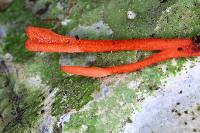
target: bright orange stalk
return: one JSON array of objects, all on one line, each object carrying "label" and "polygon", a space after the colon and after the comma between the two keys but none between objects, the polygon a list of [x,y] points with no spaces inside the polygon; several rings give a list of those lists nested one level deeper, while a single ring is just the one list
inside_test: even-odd
[{"label": "bright orange stalk", "polygon": [[61,70],[67,73],[91,77],[102,77],[110,75],[128,72],[136,71],[148,66],[168,59],[181,57],[200,56],[200,48],[198,44],[194,44],[193,40],[189,38],[183,39],[154,39],[150,38],[144,39],[140,39],[118,40],[80,40],[72,37],[62,36],[55,33],[47,29],[42,28],[28,27],[26,30],[26,32],[28,39],[25,44],[26,49],[30,51],[57,52],[75,53],[84,52],[108,52],[112,51],[133,50],[143,50],[147,51],[154,50],[160,50],[161,52],[152,55],[141,61],[134,63],[116,66],[104,68],[94,67],[67,66],[61,66]]}]

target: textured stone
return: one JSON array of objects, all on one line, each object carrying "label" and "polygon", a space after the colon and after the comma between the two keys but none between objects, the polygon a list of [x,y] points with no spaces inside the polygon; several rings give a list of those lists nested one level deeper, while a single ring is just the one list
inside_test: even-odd
[{"label": "textured stone", "polygon": [[186,69],[183,70],[174,77],[174,75],[166,79],[167,82],[165,86],[161,86],[161,89],[155,92],[154,96],[148,97],[143,103],[141,112],[134,114],[132,118],[133,122],[131,123],[127,123],[125,127],[124,133],[148,133],[152,132],[161,133],[176,133],[180,132],[183,133],[187,133],[195,131],[200,131],[199,125],[200,123],[200,112],[198,111],[198,107],[200,103],[200,95],[199,91],[200,83],[200,76],[199,78],[200,70],[199,72],[200,66],[199,62],[194,63],[194,67],[190,68],[193,62],[188,62],[184,65]]}]

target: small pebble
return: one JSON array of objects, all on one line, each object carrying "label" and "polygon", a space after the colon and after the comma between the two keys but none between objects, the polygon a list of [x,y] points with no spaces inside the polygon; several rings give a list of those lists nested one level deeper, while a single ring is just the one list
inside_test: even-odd
[{"label": "small pebble", "polygon": [[65,26],[69,24],[71,21],[70,19],[65,19],[61,21],[61,25]]},{"label": "small pebble", "polygon": [[129,19],[133,20],[136,16],[136,13],[132,11],[128,11],[127,14],[128,19]]},{"label": "small pebble", "polygon": [[11,62],[13,60],[13,56],[9,53],[6,53],[4,56],[5,60]]}]

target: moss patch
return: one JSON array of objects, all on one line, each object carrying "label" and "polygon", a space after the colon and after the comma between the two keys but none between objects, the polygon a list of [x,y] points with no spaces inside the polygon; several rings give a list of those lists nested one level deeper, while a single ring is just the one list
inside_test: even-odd
[{"label": "moss patch", "polygon": [[163,14],[158,21],[158,24],[155,30],[156,31],[156,35],[159,37],[165,36],[166,37],[193,37],[199,34],[200,26],[199,22],[200,20],[199,16],[200,8],[199,1],[197,0],[190,0],[192,1],[184,0],[179,0],[177,3],[167,9]]},{"label": "moss patch", "polygon": [[7,75],[1,74],[0,77],[0,94],[2,99],[1,100],[0,104],[1,108],[0,113],[1,117],[0,124],[1,122],[0,127],[1,132],[13,132],[11,133],[18,132],[27,132],[31,131],[32,128],[39,117],[39,112],[41,108],[42,96],[43,96],[42,92],[36,91],[30,88],[27,88],[23,83],[17,82],[15,78],[14,79],[11,75]]},{"label": "moss patch", "polygon": [[15,61],[19,63],[22,62],[26,61],[34,56],[34,53],[29,52],[25,50],[24,45],[26,38],[24,31],[24,28],[28,25],[35,25],[40,26],[47,27],[52,24],[47,24],[43,23],[37,19],[33,17],[31,12],[26,10],[24,0],[15,0],[8,9],[7,8],[4,12],[0,12],[0,16],[1,24],[8,25],[7,35],[3,44],[4,47],[3,48],[4,53],[8,52],[9,54],[10,52],[13,56]]},{"label": "moss patch", "polygon": [[[35,59],[33,59],[37,62],[31,64],[27,64],[25,68],[25,73],[35,74],[39,74],[45,84],[49,85],[52,89],[57,88],[58,88],[57,92],[56,92],[54,101],[52,107],[52,114],[56,116],[63,113],[65,111],[69,111],[72,109],[76,109],[78,110],[89,101],[92,99],[91,94],[94,90],[98,90],[99,88],[99,83],[97,80],[93,79],[75,76],[70,76],[59,71],[59,55],[57,54],[46,54],[44,55],[39,57],[35,57]],[[32,62],[34,61],[29,61]]]},{"label": "moss patch", "polygon": [[[133,90],[127,89],[126,85],[124,84],[118,84],[118,88],[116,85],[113,89],[112,87],[113,94],[110,96],[100,101],[93,101],[90,105],[90,107],[83,110],[71,116],[70,122],[65,124],[64,131],[69,132],[77,131],[90,132],[97,132],[102,133],[106,131],[115,132],[117,132],[121,125],[128,117],[128,116],[132,111],[132,104],[134,101],[135,93]],[[82,128],[84,127],[88,127],[86,129]]]},{"label": "moss patch", "polygon": [[200,113],[200,105],[198,106],[197,107],[197,111],[199,111]]}]

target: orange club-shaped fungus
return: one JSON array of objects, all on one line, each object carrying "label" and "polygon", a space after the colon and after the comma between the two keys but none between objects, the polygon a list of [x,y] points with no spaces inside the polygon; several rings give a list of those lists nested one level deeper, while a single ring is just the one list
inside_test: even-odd
[{"label": "orange club-shaped fungus", "polygon": [[118,40],[83,40],[77,39],[72,37],[59,35],[48,29],[44,28],[32,27],[30,26],[26,28],[26,34],[28,38],[25,44],[25,48],[29,51],[36,52],[48,52],[71,53],[95,52],[128,51],[134,50],[153,51],[155,50],[160,52],[155,53],[144,59],[137,62],[115,66],[102,68],[100,67],[92,67],[72,66],[68,66],[64,65],[60,66],[61,71],[72,74],[90,77],[102,77],[117,74],[131,72],[139,70],[143,68],[169,59],[183,57],[187,57],[200,56],[200,44],[199,37],[193,38],[186,38],[164,39],[152,38],[140,39]]}]

